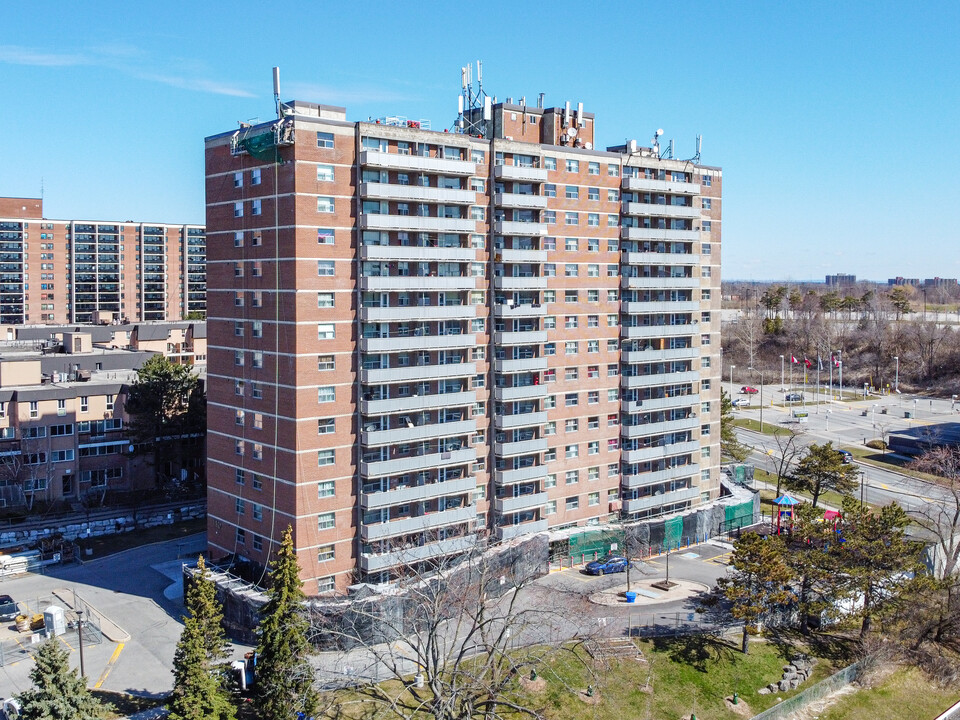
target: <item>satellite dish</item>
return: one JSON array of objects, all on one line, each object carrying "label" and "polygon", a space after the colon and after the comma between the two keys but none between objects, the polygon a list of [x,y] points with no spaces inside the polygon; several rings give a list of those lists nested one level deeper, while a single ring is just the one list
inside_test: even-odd
[{"label": "satellite dish", "polygon": [[663,135],[664,133],[663,129],[661,128],[656,131],[656,136],[658,137]]},{"label": "satellite dish", "polygon": [[578,131],[576,127],[571,127],[567,129],[567,134],[572,137],[576,137]]},{"label": "satellite dish", "polygon": [[593,148],[593,143],[589,142],[585,143],[585,148],[588,150],[592,150]]}]

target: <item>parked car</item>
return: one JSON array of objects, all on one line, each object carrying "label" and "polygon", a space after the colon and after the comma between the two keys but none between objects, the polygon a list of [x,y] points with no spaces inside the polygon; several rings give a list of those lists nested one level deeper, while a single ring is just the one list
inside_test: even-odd
[{"label": "parked car", "polygon": [[740,394],[756,394],[760,391],[756,388],[751,386],[742,386],[740,390]]},{"label": "parked car", "polygon": [[10,595],[0,595],[0,620],[7,621],[14,621],[20,612],[17,604]]},{"label": "parked car", "polygon": [[734,407],[749,407],[751,403],[749,398],[735,398],[731,401],[733,406]]},{"label": "parked car", "polygon": [[585,570],[587,574],[594,575],[602,575],[610,573],[623,572],[625,571],[629,562],[624,556],[610,555],[587,564]]},{"label": "parked car", "polygon": [[846,450],[838,449],[837,453],[841,455],[842,461],[844,464],[848,464],[852,462],[853,458],[852,453]]},{"label": "parked car", "polygon": [[785,401],[790,402],[802,402],[804,398],[803,393],[787,393],[785,396]]}]

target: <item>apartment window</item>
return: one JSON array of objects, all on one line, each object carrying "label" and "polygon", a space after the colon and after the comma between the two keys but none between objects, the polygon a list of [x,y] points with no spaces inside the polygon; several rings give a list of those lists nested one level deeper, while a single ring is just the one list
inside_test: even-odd
[{"label": "apartment window", "polygon": [[599,214],[595,213],[588,213],[588,220],[587,225],[591,227],[599,227]]},{"label": "apartment window", "polygon": [[332,277],[335,273],[335,266],[334,261],[318,261],[318,276],[325,277],[323,276]]},{"label": "apartment window", "polygon": [[252,456],[254,460],[262,460],[263,454],[263,445],[259,443],[254,443],[252,449]]},{"label": "apartment window", "polygon": [[241,321],[234,321],[234,333],[236,337],[243,337],[244,333],[243,322]]},{"label": "apartment window", "polygon": [[565,264],[565,277],[578,277],[578,264]]},{"label": "apartment window", "polygon": [[253,418],[253,429],[262,430],[263,428],[263,417],[262,413],[254,413]]},{"label": "apartment window", "polygon": [[263,486],[262,478],[258,475],[254,474],[252,476],[252,486],[254,490],[262,490]]},{"label": "apartment window", "polygon": [[543,303],[554,303],[556,300],[556,290],[543,290]]},{"label": "apartment window", "polygon": [[616,388],[611,388],[607,390],[607,402],[615,402],[619,400],[619,390]]},{"label": "apartment window", "polygon": [[619,374],[619,365],[614,363],[607,365],[607,377],[617,377]]},{"label": "apartment window", "polygon": [[600,172],[599,162],[588,162],[588,175],[594,175],[599,176]]},{"label": "apartment window", "polygon": [[245,453],[245,444],[243,440],[235,440],[235,454],[242,457]]},{"label": "apartment window", "polygon": [[567,393],[565,396],[565,406],[570,407],[577,406],[579,402],[579,398],[578,393]]},{"label": "apartment window", "polygon": [[335,494],[335,482],[331,480],[329,481],[322,481],[318,483],[318,498],[322,498],[333,497]]},{"label": "apartment window", "polygon": [[335,553],[334,545],[330,545],[320,546],[318,549],[318,562],[326,562],[334,559]]},{"label": "apartment window", "polygon": [[588,264],[587,269],[587,277],[591,277],[594,278],[599,277],[599,264]]},{"label": "apartment window", "polygon": [[576,329],[578,326],[578,316],[565,316],[565,329]]},{"label": "apartment window", "polygon": [[705,323],[709,323],[711,320],[711,314],[708,312],[703,312],[701,316],[701,322]]},{"label": "apartment window", "polygon": [[257,290],[252,292],[252,307],[258,308],[262,306],[262,291]]},{"label": "apartment window", "polygon": [[545,513],[547,516],[556,514],[557,510],[557,500],[550,500],[545,505]]},{"label": "apartment window", "polygon": [[711,448],[708,446],[701,448],[701,457],[704,458],[709,458],[711,455]]},{"label": "apartment window", "polygon": [[608,314],[606,317],[606,323],[608,327],[615,327],[619,325],[619,315],[615,314]]},{"label": "apartment window", "polygon": [[318,371],[327,371],[335,369],[335,359],[333,355],[320,355],[318,358]]},{"label": "apartment window", "polygon": [[244,355],[243,351],[239,350],[234,350],[234,362],[235,366],[244,366]]},{"label": "apartment window", "polygon": [[567,419],[565,422],[565,432],[576,432],[579,428],[579,423],[578,419]]},{"label": "apartment window", "polygon": [[546,197],[556,197],[557,189],[555,184],[545,184],[544,186],[543,195]]},{"label": "apartment window", "polygon": [[334,137],[333,133],[325,132],[317,132],[317,148],[334,148]]},{"label": "apartment window", "polygon": [[569,367],[565,369],[565,381],[576,381],[579,377],[579,369],[575,367]]},{"label": "apartment window", "polygon": [[259,168],[251,170],[251,185],[257,186],[261,184],[261,170]]},{"label": "apartment window", "polygon": [[245,515],[245,501],[240,498],[235,498],[235,510],[237,515]]},{"label": "apartment window", "polygon": [[322,513],[318,515],[318,530],[323,530],[335,528],[335,512],[328,512],[326,513]]},{"label": "apartment window", "polygon": [[234,217],[243,217],[243,202],[235,202],[234,207]]},{"label": "apartment window", "polygon": [[241,545],[245,545],[246,541],[246,531],[242,528],[236,528],[236,544]]},{"label": "apartment window", "polygon": [[706,255],[710,255],[712,251],[712,245],[709,243],[702,243],[701,248],[702,254]]},{"label": "apartment window", "polygon": [[578,302],[578,290],[565,290],[564,301],[566,303],[574,303]]},{"label": "apartment window", "polygon": [[114,410],[115,396],[111,394],[105,395],[106,401],[105,406],[105,410],[111,412]]},{"label": "apartment window", "polygon": [[243,247],[243,231],[236,231],[234,234],[234,247]]},{"label": "apartment window", "polygon": [[317,593],[333,592],[336,588],[335,579],[332,575],[328,577],[318,578],[317,583]]},{"label": "apartment window", "polygon": [[326,340],[335,338],[335,325],[332,323],[322,323],[318,325],[318,340]]},{"label": "apartment window", "polygon": [[239,188],[243,186],[243,176],[242,172],[234,172],[234,187]]},{"label": "apartment window", "polygon": [[711,187],[712,185],[712,176],[707,175],[703,175],[702,178],[702,184],[707,187]]},{"label": "apartment window", "polygon": [[600,377],[599,370],[599,366],[595,365],[592,365],[587,367],[587,377],[590,379],[596,379]]},{"label": "apartment window", "polygon": [[565,238],[565,250],[569,252],[574,252],[578,251],[579,247],[578,238]]},{"label": "apartment window", "polygon": [[570,511],[579,509],[579,497],[568,497],[565,500],[566,511]]},{"label": "apartment window", "polygon": [[327,196],[319,196],[317,199],[317,213],[333,213],[335,210],[335,202],[333,197]]},{"label": "apartment window", "polygon": [[608,171],[608,176],[615,177],[619,177],[619,166],[615,164],[608,164],[607,173]]},{"label": "apartment window", "polygon": [[57,399],[57,414],[61,416],[66,414],[66,399]]},{"label": "apartment window", "polygon": [[712,222],[710,221],[703,221],[702,224],[702,230],[705,232],[710,232],[712,229]]},{"label": "apartment window", "polygon": [[589,391],[587,398],[587,403],[592,405],[599,403],[599,391]]},{"label": "apartment window", "polygon": [[710,345],[711,343],[709,334],[702,334],[701,337],[701,345],[703,346]]},{"label": "apartment window", "polygon": [[324,386],[318,388],[318,402],[322,403],[335,402],[335,388],[332,386]]},{"label": "apartment window", "polygon": [[[607,214],[607,223],[608,227],[617,227],[619,224],[619,216],[615,214]],[[618,244],[618,240],[608,240],[608,249],[612,251],[616,251]]]},{"label": "apartment window", "polygon": [[587,353],[599,353],[599,340],[587,340]]},{"label": "apartment window", "polygon": [[252,202],[252,215],[257,216],[262,215],[262,201],[259,199],[254,199]]},{"label": "apartment window", "polygon": [[565,161],[565,166],[566,172],[573,173],[579,172],[579,161],[570,159]]},{"label": "apartment window", "polygon": [[576,444],[572,444],[565,447],[565,459],[571,459],[579,457],[579,446]]},{"label": "apartment window", "polygon": [[246,471],[240,468],[235,468],[235,480],[236,484],[241,485],[245,485]]},{"label": "apartment window", "polygon": [[485,208],[481,206],[474,206],[470,208],[470,219],[478,221],[485,221]]},{"label": "apartment window", "polygon": [[545,452],[544,457],[544,462],[552,462],[556,461],[557,456],[557,452],[556,448],[550,448]]},{"label": "apartment window", "polygon": [[710,435],[710,426],[709,424],[705,424],[701,426],[701,435],[704,436]]},{"label": "apartment window", "polygon": [[485,163],[485,152],[482,150],[475,150],[471,150],[471,161],[475,163],[481,164]]},{"label": "apartment window", "polygon": [[556,353],[556,343],[546,343],[544,346],[544,352],[545,356],[554,356]]},{"label": "apartment window", "polygon": [[263,367],[263,351],[254,351],[252,354],[252,367],[258,369]]},{"label": "apartment window", "polygon": [[474,249],[485,249],[486,244],[485,239],[483,235],[475,235],[471,235],[471,247]]},{"label": "apartment window", "polygon": [[263,334],[263,325],[262,321],[257,320],[252,322],[252,336],[255,338],[262,338]]},{"label": "apartment window", "polygon": [[571,186],[569,185],[565,187],[565,197],[568,199],[579,199],[579,186]]},{"label": "apartment window", "polygon": [[245,415],[244,410],[235,410],[235,424],[239,426],[244,425]]},{"label": "apartment window", "polygon": [[334,182],[334,167],[331,165],[324,165],[317,165],[317,181],[324,182]]},{"label": "apartment window", "polygon": [[619,292],[617,289],[607,290],[607,302],[618,302],[619,298]]},{"label": "apartment window", "polygon": [[542,267],[543,277],[556,277],[556,265],[553,263],[545,263]]},{"label": "apartment window", "polygon": [[331,418],[318,419],[318,434],[322,435],[325,434],[331,434],[335,432],[335,420]]},{"label": "apartment window", "polygon": [[577,484],[579,481],[579,470],[570,470],[565,473],[565,483],[569,485],[573,484]]},{"label": "apartment window", "polygon": [[599,441],[592,441],[588,443],[588,455],[592,455],[599,454]]},{"label": "apartment window", "polygon": [[712,202],[711,198],[701,198],[701,204],[703,209],[708,210],[712,208]]},{"label": "apartment window", "polygon": [[556,212],[552,210],[548,210],[544,212],[544,222],[547,224],[556,224]]},{"label": "apartment window", "polygon": [[318,451],[318,466],[327,466],[335,464],[335,451],[331,449],[332,450],[322,450]]},{"label": "apartment window", "polygon": [[587,303],[599,303],[599,289],[589,289],[587,292]]},{"label": "apartment window", "polygon": [[[85,413],[89,411],[89,400],[88,396],[80,396],[80,412]],[[4,416],[6,412],[0,412],[0,417]]]},{"label": "apartment window", "polygon": [[318,228],[317,233],[317,243],[323,245],[335,245],[335,231],[331,228]]},{"label": "apartment window", "polygon": [[543,326],[545,330],[552,330],[556,328],[556,316],[544,316]]},{"label": "apartment window", "polygon": [[556,170],[557,166],[556,157],[545,156],[543,159],[543,167],[548,170]]},{"label": "apartment window", "polygon": [[607,198],[609,202],[615,202],[619,201],[619,191],[616,189],[608,189],[607,194]]},{"label": "apartment window", "polygon": [[556,408],[556,396],[550,395],[545,398],[544,403],[544,410],[550,410]]},{"label": "apartment window", "polygon": [[565,218],[565,224],[569,226],[579,224],[579,214],[576,212],[564,212]]},{"label": "apartment window", "polygon": [[576,355],[578,352],[578,341],[569,341],[565,343],[565,355]]}]

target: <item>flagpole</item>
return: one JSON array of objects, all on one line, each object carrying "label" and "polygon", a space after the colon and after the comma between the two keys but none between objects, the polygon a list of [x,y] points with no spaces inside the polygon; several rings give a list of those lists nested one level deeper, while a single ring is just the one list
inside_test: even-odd
[{"label": "flagpole", "polygon": [[819,410],[820,380],[820,373],[821,359],[818,353],[817,383],[816,398],[815,404],[816,406],[816,414],[819,414]]}]

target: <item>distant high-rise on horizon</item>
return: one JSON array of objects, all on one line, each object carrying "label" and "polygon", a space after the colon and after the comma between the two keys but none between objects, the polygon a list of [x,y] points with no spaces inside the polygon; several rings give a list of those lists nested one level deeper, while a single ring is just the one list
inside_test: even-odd
[{"label": "distant high-rise on horizon", "polygon": [[595,117],[580,108],[534,108],[508,102],[467,110],[468,132],[438,132],[399,118],[350,123],[343,108],[293,101],[281,105],[281,119],[206,138],[209,338],[208,389],[208,544],[212,558],[268,563],[286,526],[291,526],[307,593],[343,592],[353,582],[388,582],[413,567],[487,543],[544,531],[594,525],[616,518],[643,519],[687,510],[719,496],[721,169],[674,159],[635,144],[595,150]]},{"label": "distant high-rise on horizon", "polygon": [[53,220],[43,217],[43,201],[38,198],[0,198],[0,325],[162,321],[180,320],[206,312],[206,240],[204,227],[195,225],[87,220]]}]

